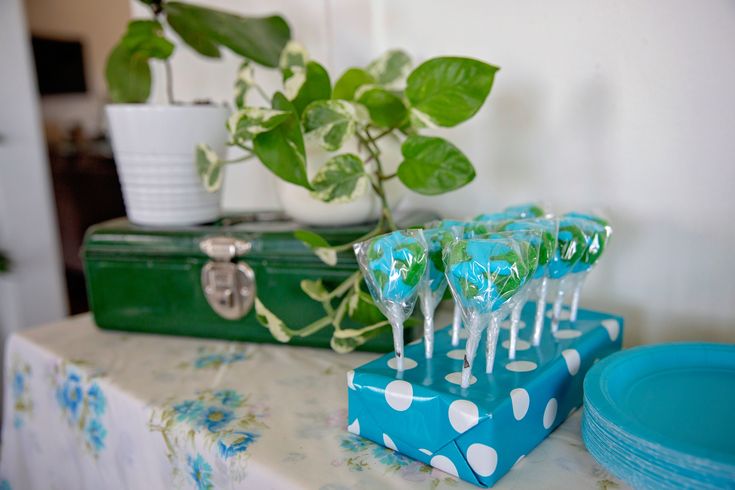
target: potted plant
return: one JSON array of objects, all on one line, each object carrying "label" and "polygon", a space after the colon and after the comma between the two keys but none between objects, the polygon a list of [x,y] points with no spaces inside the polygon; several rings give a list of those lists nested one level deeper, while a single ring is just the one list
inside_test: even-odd
[{"label": "potted plant", "polygon": [[[164,23],[190,48],[205,57],[220,58],[222,49],[228,49],[247,60],[268,67],[276,67],[281,53],[290,36],[289,25],[280,17],[249,18],[191,4],[161,0],[140,0],[151,9],[152,19],[130,21],[125,33],[108,57],[106,71],[109,95],[113,103],[106,107],[115,159],[121,181],[128,216],[133,223],[148,225],[188,225],[214,221],[219,215],[220,193],[209,193],[202,187],[194,165],[194,150],[198,142],[206,142],[213,152],[222,154],[227,138],[225,122],[229,113],[227,106],[209,103],[199,104],[182,104],[175,100],[172,91],[170,58],[176,48],[164,28]],[[168,105],[145,104],[150,95],[152,79],[150,63],[155,60],[165,64]]]},{"label": "potted plant", "polygon": [[[364,68],[350,68],[332,84],[326,70],[294,42],[290,42],[282,54],[280,64],[284,82],[283,90],[263,99],[267,105],[260,107],[246,106],[244,94],[253,86],[251,69],[245,65],[236,83],[238,111],[229,118],[230,144],[245,150],[244,159],[257,159],[288,186],[281,187],[290,193],[295,189],[324,205],[320,210],[329,222],[340,207],[364,200],[369,207],[376,200],[378,213],[376,226],[359,241],[396,229],[389,197],[389,185],[396,184],[423,195],[437,195],[458,189],[475,179],[475,168],[460,149],[442,137],[422,134],[425,130],[438,127],[454,127],[474,116],[489,95],[498,68],[478,60],[459,57],[440,57],[427,60],[412,70],[409,55],[399,50],[391,50]],[[271,330],[275,338],[287,340],[295,335],[303,335],[331,325],[335,330],[331,347],[344,353],[363,343],[388,324],[362,287],[362,274],[358,271],[342,284],[328,292],[321,281],[301,281],[302,292],[323,305],[325,316],[310,325],[299,327],[287,326],[260,301],[256,299],[256,311],[260,322]],[[328,265],[336,265],[339,252],[351,252],[353,243],[331,244],[314,232],[301,230],[294,233]],[[217,190],[224,164],[205,143],[197,148],[197,169],[210,189]],[[352,318],[374,318],[375,322],[359,329],[341,328],[346,315]],[[390,146],[386,141],[400,148],[393,159]],[[321,153],[313,152],[315,146],[321,147]],[[316,153],[318,162],[310,162]]]}]

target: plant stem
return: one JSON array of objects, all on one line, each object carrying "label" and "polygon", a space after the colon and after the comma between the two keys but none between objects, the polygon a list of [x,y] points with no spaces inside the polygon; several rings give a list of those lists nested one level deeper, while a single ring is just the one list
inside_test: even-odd
[{"label": "plant stem", "polygon": [[270,105],[271,101],[266,92],[257,84],[252,85],[254,86],[256,90],[263,99]]},{"label": "plant stem", "polygon": [[164,61],[165,70],[166,86],[166,91],[167,99],[169,104],[174,104],[173,88],[172,69],[171,64],[169,58]]},{"label": "plant stem", "polygon": [[257,155],[251,154],[249,154],[242,157],[230,160],[220,160],[220,163],[225,164],[231,164],[243,162],[249,160],[253,158]]},{"label": "plant stem", "polygon": [[380,180],[385,181],[385,180],[389,180],[396,177],[397,176],[397,172],[394,172],[394,173],[387,175],[380,175],[378,176]]},{"label": "plant stem", "polygon": [[373,188],[381,201],[382,209],[382,213],[386,221],[390,231],[395,231],[397,228],[391,211],[387,199],[383,182],[380,176],[384,175],[382,164],[380,157],[380,150],[375,142],[375,140],[366,128],[361,139],[364,139],[365,144],[373,159],[375,160],[377,169],[376,177],[377,177],[373,183]]}]

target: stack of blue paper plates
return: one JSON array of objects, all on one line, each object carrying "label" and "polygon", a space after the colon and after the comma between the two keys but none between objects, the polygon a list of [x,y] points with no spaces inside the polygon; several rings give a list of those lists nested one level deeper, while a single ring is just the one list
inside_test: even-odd
[{"label": "stack of blue paper plates", "polygon": [[596,364],[587,374],[584,384],[583,440],[593,457],[615,475],[637,488],[735,488],[735,345],[681,343],[640,347],[617,353]]}]

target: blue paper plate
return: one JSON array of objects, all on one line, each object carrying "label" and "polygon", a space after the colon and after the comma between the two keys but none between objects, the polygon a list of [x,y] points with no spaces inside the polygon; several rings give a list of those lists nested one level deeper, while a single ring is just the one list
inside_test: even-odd
[{"label": "blue paper plate", "polygon": [[639,347],[615,354],[598,363],[588,373],[584,382],[586,414],[585,439],[592,454],[612,471],[628,481],[665,475],[669,483],[676,482],[677,475],[689,482],[699,478],[713,482],[735,471],[735,345],[682,343]]}]

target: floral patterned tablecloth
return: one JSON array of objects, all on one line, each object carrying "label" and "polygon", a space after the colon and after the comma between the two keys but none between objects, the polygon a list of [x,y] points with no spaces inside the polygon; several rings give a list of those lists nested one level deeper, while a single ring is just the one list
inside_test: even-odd
[{"label": "floral patterned tablecloth", "polygon": [[[267,489],[298,488],[326,490],[388,488],[477,488],[346,431],[346,372],[376,356],[368,353],[340,355],[325,350],[110,332],[97,329],[87,314],[59,323],[36,328],[11,337],[6,346],[0,489],[103,489],[234,488]],[[580,418],[578,412],[503,478],[495,488],[612,488],[622,485],[594,463],[582,444],[579,432]]]}]

